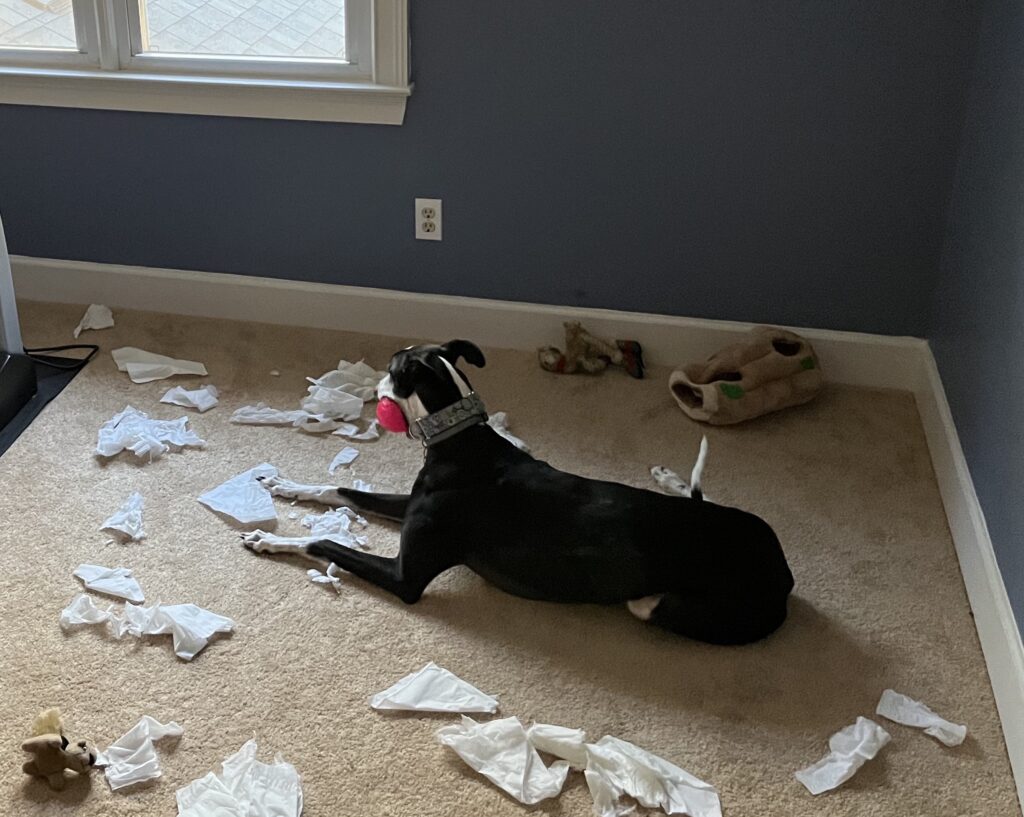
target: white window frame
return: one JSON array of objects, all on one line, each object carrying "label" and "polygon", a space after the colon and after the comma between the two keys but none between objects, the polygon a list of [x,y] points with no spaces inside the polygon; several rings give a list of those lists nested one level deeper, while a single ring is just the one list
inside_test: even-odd
[{"label": "white window frame", "polygon": [[410,91],[407,0],[346,0],[346,63],[318,60],[283,58],[247,58],[141,52],[140,0],[72,0],[80,50],[0,47],[0,103],[172,113],[385,124],[401,124]]}]

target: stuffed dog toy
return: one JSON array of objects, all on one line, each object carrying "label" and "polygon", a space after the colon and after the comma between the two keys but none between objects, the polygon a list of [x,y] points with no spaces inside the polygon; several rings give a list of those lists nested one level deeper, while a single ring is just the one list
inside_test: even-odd
[{"label": "stuffed dog toy", "polygon": [[81,740],[73,744],[63,735],[63,724],[59,710],[51,709],[43,712],[37,717],[33,726],[34,737],[23,742],[20,748],[33,755],[33,759],[24,763],[22,767],[24,773],[46,780],[51,789],[60,790],[64,788],[67,779],[64,773],[66,769],[82,774],[88,773],[96,762],[97,756],[95,751],[91,749],[86,741]]},{"label": "stuffed dog toy", "polygon": [[556,602],[626,604],[636,616],[685,636],[716,644],[738,644],[759,640],[784,622],[793,579],[777,537],[767,522],[748,512],[704,501],[696,484],[688,496],[672,496],[562,472],[520,450],[488,426],[484,405],[456,364],[462,359],[479,368],[486,363],[482,351],[469,341],[455,340],[445,344],[413,346],[395,354],[378,389],[378,417],[387,429],[406,433],[425,446],[425,460],[409,494],[380,494],[322,485],[303,485],[275,476],[264,481],[275,495],[353,509],[402,523],[400,553],[391,559],[310,537],[287,539],[260,531],[242,535],[245,546],[260,553],[295,553],[332,563],[414,604],[435,577],[455,565],[466,565],[495,586],[520,597]]}]

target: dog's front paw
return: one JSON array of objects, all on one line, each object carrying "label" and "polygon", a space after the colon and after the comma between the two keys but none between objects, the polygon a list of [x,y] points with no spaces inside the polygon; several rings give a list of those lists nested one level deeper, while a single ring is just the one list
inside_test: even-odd
[{"label": "dog's front paw", "polygon": [[241,540],[244,547],[256,553],[274,552],[270,550],[271,545],[268,539],[271,535],[259,529],[251,532],[241,534]]}]

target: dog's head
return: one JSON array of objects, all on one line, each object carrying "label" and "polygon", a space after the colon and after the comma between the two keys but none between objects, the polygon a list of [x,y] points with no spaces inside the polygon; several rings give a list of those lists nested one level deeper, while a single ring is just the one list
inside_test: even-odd
[{"label": "dog's head", "polygon": [[453,404],[473,391],[468,379],[456,366],[460,358],[477,367],[485,366],[485,357],[476,345],[466,340],[452,340],[444,344],[427,344],[409,347],[396,353],[388,365],[388,374],[378,386],[378,417],[384,427],[392,431],[404,432],[414,422]]}]

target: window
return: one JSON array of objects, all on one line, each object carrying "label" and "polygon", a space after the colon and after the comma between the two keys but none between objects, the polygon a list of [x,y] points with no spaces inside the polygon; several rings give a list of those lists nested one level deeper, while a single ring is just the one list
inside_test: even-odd
[{"label": "window", "polygon": [[0,0],[0,103],[31,104],[184,113],[400,124],[409,92],[407,0]]}]

